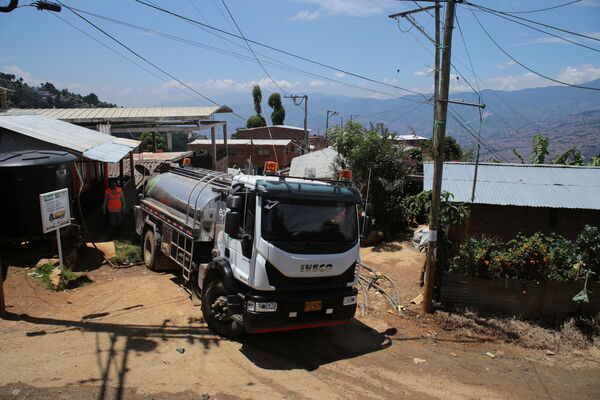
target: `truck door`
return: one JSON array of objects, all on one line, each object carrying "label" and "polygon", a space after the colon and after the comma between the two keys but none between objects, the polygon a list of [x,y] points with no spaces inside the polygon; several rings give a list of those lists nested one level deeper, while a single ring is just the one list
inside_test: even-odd
[{"label": "truck door", "polygon": [[229,260],[235,274],[243,280],[247,282],[250,275],[252,262],[254,243],[254,229],[255,217],[256,197],[254,192],[247,191],[240,193],[236,193],[244,198],[244,201],[241,215],[238,238],[229,238],[229,245],[230,255]]}]

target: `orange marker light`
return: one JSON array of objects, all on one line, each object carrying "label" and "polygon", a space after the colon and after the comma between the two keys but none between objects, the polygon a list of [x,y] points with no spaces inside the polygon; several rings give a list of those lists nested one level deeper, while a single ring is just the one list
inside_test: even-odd
[{"label": "orange marker light", "polygon": [[186,157],[187,158],[183,158],[182,164],[185,165],[190,165],[191,163],[191,159]]},{"label": "orange marker light", "polygon": [[278,163],[273,161],[266,161],[264,167],[264,171],[267,172],[276,173],[278,170]]},{"label": "orange marker light", "polygon": [[340,181],[342,181],[349,182],[352,178],[352,172],[353,171],[344,169],[340,171]]}]

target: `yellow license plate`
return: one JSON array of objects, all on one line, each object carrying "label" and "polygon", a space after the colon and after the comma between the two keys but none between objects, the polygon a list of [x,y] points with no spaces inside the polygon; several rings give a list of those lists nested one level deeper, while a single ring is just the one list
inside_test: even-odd
[{"label": "yellow license plate", "polygon": [[320,300],[316,301],[309,301],[305,302],[304,309],[305,312],[318,311],[322,309],[322,301]]}]

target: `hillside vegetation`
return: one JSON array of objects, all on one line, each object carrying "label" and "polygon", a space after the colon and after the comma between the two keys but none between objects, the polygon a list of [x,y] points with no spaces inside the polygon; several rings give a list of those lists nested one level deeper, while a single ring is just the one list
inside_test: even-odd
[{"label": "hillside vegetation", "polygon": [[66,89],[59,90],[52,83],[48,82],[35,86],[29,86],[23,79],[12,74],[0,73],[0,86],[15,91],[7,95],[9,108],[77,108],[100,107],[118,107],[114,104],[105,102],[99,100],[97,94],[91,93],[85,96],[71,92]]}]

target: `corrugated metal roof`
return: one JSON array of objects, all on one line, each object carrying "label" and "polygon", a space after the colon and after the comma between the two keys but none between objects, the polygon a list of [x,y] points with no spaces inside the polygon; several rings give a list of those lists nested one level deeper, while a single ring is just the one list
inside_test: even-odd
[{"label": "corrugated metal roof", "polygon": [[[600,210],[600,167],[587,167],[548,165],[483,163],[479,164],[474,204],[508,205],[555,208],[592,209]],[[442,189],[455,195],[453,201],[470,203],[473,183],[475,164],[448,162],[444,163]],[[433,163],[424,163],[424,190],[431,190],[433,177]]]},{"label": "corrugated metal roof", "polygon": [[[281,128],[290,130],[303,131],[304,131],[304,128],[302,127],[291,126],[285,125],[272,125],[271,128]],[[245,131],[260,130],[267,129],[267,126],[261,126],[263,127],[245,128],[239,130],[241,131]],[[312,130],[308,127],[307,131],[309,132]]]},{"label": "corrugated metal roof", "polygon": [[304,177],[312,177],[322,179],[333,178],[333,170],[330,168],[338,153],[333,148],[329,147],[324,149],[298,156],[292,159],[290,169],[289,176]]},{"label": "corrugated metal roof", "polygon": [[139,145],[139,141],[118,138],[42,115],[30,114],[12,114],[0,113],[0,127],[13,131],[38,140],[71,150],[91,159],[106,162],[117,162]]},{"label": "corrugated metal roof", "polygon": [[425,137],[420,136],[416,135],[398,135],[393,138],[396,140],[401,141],[420,140],[427,140],[427,138]]},{"label": "corrugated metal roof", "polygon": [[213,113],[223,113],[232,112],[231,108],[224,106],[218,107],[155,107],[133,108],[85,108],[51,109],[10,109],[7,113],[33,113],[42,115],[68,122],[77,123],[104,122],[125,122],[129,121],[144,122],[150,122],[158,120],[201,120],[208,119]]},{"label": "corrugated metal roof", "polygon": [[[277,139],[272,140],[268,139],[228,139],[227,141],[228,145],[248,145],[252,144],[258,146],[263,145],[272,146],[270,145],[281,146],[285,146],[291,143],[291,140]],[[192,145],[211,145],[213,142],[209,139],[197,139],[188,144]],[[216,142],[217,145],[223,145],[224,143],[223,139],[217,139]]]}]

